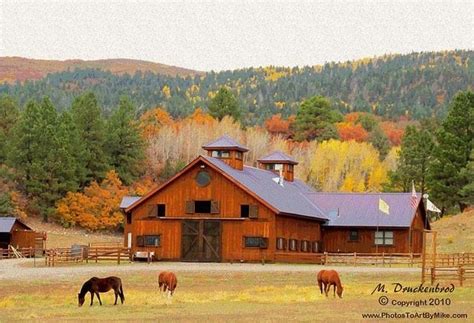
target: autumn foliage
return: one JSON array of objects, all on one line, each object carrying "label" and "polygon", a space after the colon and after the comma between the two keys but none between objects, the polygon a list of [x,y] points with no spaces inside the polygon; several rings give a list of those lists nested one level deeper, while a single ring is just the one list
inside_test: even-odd
[{"label": "autumn foliage", "polygon": [[367,140],[369,135],[369,133],[363,128],[361,124],[356,124],[345,122],[341,122],[336,125],[339,136],[342,141],[345,141],[354,140],[358,142],[363,142]]},{"label": "autumn foliage", "polygon": [[58,219],[66,226],[80,226],[89,230],[113,230],[118,228],[123,222],[123,215],[119,208],[121,200],[128,192],[127,188],[123,186],[116,172],[112,170],[107,173],[106,177],[100,184],[94,181],[89,186],[85,188],[83,193],[79,192],[75,193],[70,192],[62,199],[58,201],[56,210]]}]

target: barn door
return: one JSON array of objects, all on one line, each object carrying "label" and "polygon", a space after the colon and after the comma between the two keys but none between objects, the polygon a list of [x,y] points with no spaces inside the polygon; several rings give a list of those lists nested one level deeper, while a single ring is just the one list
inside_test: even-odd
[{"label": "barn door", "polygon": [[216,262],[220,261],[221,231],[221,226],[219,221],[191,220],[183,221],[182,226],[182,261],[193,261]]}]

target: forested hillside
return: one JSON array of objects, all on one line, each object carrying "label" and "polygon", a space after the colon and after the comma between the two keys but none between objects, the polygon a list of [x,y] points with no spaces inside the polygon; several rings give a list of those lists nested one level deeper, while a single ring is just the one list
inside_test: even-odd
[{"label": "forested hillside", "polygon": [[104,110],[109,111],[117,105],[121,95],[128,95],[141,113],[157,106],[164,107],[174,118],[189,116],[197,106],[206,109],[220,87],[227,86],[237,97],[242,109],[242,122],[247,125],[260,124],[272,115],[279,113],[284,117],[296,114],[298,106],[305,99],[318,94],[330,98],[337,109],[345,114],[356,111],[370,112],[386,118],[397,119],[402,116],[412,119],[444,116],[447,111],[447,105],[456,92],[463,90],[472,90],[474,82],[474,51],[454,51],[415,53],[404,55],[390,55],[347,62],[330,63],[320,66],[312,66],[288,68],[280,67],[251,68],[218,72],[210,72],[203,75],[173,77],[165,75],[139,71],[134,74],[117,75],[100,69],[84,69],[66,71],[49,75],[43,79],[35,81],[27,81],[21,84],[8,84],[0,85],[0,94],[5,93],[15,97],[22,106],[30,99],[40,99],[45,95],[50,97],[54,105],[60,110],[69,107],[74,97],[87,90],[94,92]]}]

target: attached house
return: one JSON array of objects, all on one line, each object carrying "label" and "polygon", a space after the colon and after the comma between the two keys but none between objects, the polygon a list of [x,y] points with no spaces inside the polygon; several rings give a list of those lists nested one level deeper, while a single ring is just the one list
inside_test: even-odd
[{"label": "attached house", "polygon": [[[258,160],[258,168],[244,165],[245,153],[249,150],[226,135],[202,147],[207,153],[196,158],[181,171],[166,182],[142,197],[124,197],[121,206],[126,216],[125,227],[125,245],[130,247],[133,252],[152,251],[156,259],[170,260],[218,262],[249,261],[265,261],[302,262],[313,261],[319,253],[327,250],[338,251],[346,250],[343,245],[348,241],[340,242],[342,247],[334,249],[333,242],[325,239],[325,233],[331,234],[333,229],[343,231],[336,239],[348,238],[350,226],[346,226],[337,220],[347,211],[339,205],[339,218],[334,213],[334,206],[320,202],[324,197],[303,182],[294,178],[294,169],[299,163],[282,152],[275,152]],[[357,227],[361,240],[367,229],[372,237],[372,245],[379,242],[379,233],[375,233],[375,222],[368,227]],[[400,242],[396,236],[393,249],[409,253],[409,239]],[[345,216],[359,217],[356,201],[352,211]],[[389,217],[380,218],[379,228],[388,228],[384,223]],[[389,249],[390,239],[383,237],[384,248]],[[397,229],[408,232],[412,226],[404,227],[394,225]],[[359,250],[373,251],[365,242]],[[410,203],[409,196],[400,194],[400,198],[407,198],[406,203]],[[420,209],[420,218],[425,213]],[[366,221],[376,221],[372,217]]]}]

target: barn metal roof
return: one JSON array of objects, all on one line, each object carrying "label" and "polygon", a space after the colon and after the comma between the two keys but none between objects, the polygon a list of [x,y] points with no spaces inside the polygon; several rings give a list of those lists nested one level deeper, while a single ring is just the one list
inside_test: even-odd
[{"label": "barn metal roof", "polygon": [[300,180],[295,180],[292,182],[284,181],[282,185],[276,182],[277,175],[273,172],[247,166],[242,170],[238,170],[233,168],[221,160],[216,158],[205,156],[200,156],[219,169],[230,176],[236,181],[265,201],[283,214],[298,215],[323,220],[327,220],[327,218],[322,210],[309,199],[305,195],[315,191]]},{"label": "barn metal roof", "polygon": [[276,162],[287,163],[295,165],[299,163],[291,157],[280,151],[276,151],[266,156],[259,159],[257,160],[260,162],[265,163],[272,162]]},{"label": "barn metal roof", "polygon": [[120,208],[123,209],[127,208],[131,205],[137,201],[142,197],[139,196],[124,196],[120,204]]},{"label": "barn metal roof", "polygon": [[223,136],[207,144],[202,146],[202,148],[206,150],[213,149],[234,149],[245,152],[249,149],[245,147],[240,144],[233,139],[226,135]]},{"label": "barn metal roof", "polygon": [[[321,208],[329,219],[327,226],[378,227],[410,227],[414,217],[416,209],[412,208],[411,203],[412,193],[329,193],[317,192],[307,194],[307,197]],[[379,211],[379,197],[389,205],[389,214],[387,215]],[[420,202],[421,194],[417,194],[417,206]]]},{"label": "barn metal roof", "polygon": [[0,217],[0,233],[10,233],[13,226],[16,220],[16,218],[14,217]]}]

